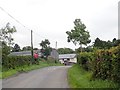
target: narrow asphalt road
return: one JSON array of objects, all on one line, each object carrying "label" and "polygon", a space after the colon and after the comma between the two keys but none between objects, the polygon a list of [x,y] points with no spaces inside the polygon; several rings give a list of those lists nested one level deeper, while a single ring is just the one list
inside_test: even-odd
[{"label": "narrow asphalt road", "polygon": [[69,67],[70,69],[70,66],[50,66],[52,67],[48,67],[36,70],[31,71],[31,72],[19,74],[18,76],[12,77],[8,79],[4,79],[2,82],[2,88],[69,88],[67,80],[67,71]]}]

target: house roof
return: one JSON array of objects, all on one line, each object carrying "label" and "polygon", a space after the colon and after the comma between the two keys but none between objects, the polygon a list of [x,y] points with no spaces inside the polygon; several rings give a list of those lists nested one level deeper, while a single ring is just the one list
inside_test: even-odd
[{"label": "house roof", "polygon": [[[31,51],[21,51],[19,52],[13,52],[8,55],[12,56],[22,56],[31,55]],[[38,49],[37,52],[40,53],[40,51]],[[32,52],[34,52],[37,50],[34,51]]]},{"label": "house roof", "polygon": [[27,55],[31,55],[31,51],[23,51],[19,52],[13,52],[8,55],[20,56]]},{"label": "house roof", "polygon": [[60,54],[59,57],[59,59],[66,59],[75,58],[76,56],[76,54]]}]

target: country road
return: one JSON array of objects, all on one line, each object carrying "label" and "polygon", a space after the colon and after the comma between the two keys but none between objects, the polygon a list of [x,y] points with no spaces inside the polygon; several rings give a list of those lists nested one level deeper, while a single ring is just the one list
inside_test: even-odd
[{"label": "country road", "polygon": [[20,74],[17,76],[6,79],[5,78],[2,82],[2,88],[69,88],[67,80],[67,71],[69,67],[70,69],[70,66],[52,66],[50,67],[46,67],[41,69],[35,70],[25,73]]}]

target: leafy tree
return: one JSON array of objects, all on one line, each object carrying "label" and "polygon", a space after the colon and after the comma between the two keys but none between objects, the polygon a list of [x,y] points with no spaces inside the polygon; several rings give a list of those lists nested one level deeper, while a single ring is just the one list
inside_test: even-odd
[{"label": "leafy tree", "polygon": [[69,48],[68,48],[58,48],[58,50],[57,50],[59,54],[70,54],[75,52],[71,49]]},{"label": "leafy tree", "polygon": [[41,51],[44,56],[46,56],[46,60],[48,56],[49,56],[52,49],[49,45],[50,45],[50,43],[48,39],[43,40],[45,41],[42,40],[40,44],[41,48],[42,47]]},{"label": "leafy tree", "polygon": [[11,42],[15,39],[12,38],[12,34],[17,31],[15,30],[17,29],[13,26],[14,27],[10,27],[10,23],[7,23],[5,27],[0,30],[1,31],[0,36],[1,41],[4,41],[7,45],[11,46],[9,45],[13,45],[13,42]]},{"label": "leafy tree", "polygon": [[40,45],[42,48],[43,49],[47,48],[50,44],[49,40],[47,39],[43,40],[45,41],[41,41]]},{"label": "leafy tree", "polygon": [[101,40],[98,38],[96,38],[94,43],[94,47],[102,47],[100,46],[101,44]]},{"label": "leafy tree", "polygon": [[27,51],[31,50],[31,46],[26,46],[22,48],[22,51]]},{"label": "leafy tree", "polygon": [[117,40],[115,37],[112,42],[113,47],[114,46],[118,46],[120,43],[120,39]]},{"label": "leafy tree", "polygon": [[118,41],[115,37],[112,41],[112,43],[110,40],[106,41],[101,40],[98,38],[96,38],[93,46],[100,49],[110,49],[111,47],[118,46],[120,44],[120,40],[118,38]]},{"label": "leafy tree", "polygon": [[12,35],[15,31],[16,33],[16,29],[13,25],[13,27],[10,27],[10,23],[7,23],[5,27],[0,29],[0,42],[2,45],[1,49],[2,47],[2,60],[6,60],[5,59],[8,54],[10,54],[11,49],[11,45],[13,45],[13,40]]},{"label": "leafy tree", "polygon": [[8,46],[7,45],[3,40],[2,42],[2,59],[3,61],[5,57],[9,54],[10,54],[10,47]]},{"label": "leafy tree", "polygon": [[13,52],[19,52],[20,50],[20,46],[18,44],[14,44],[16,45],[13,47]]},{"label": "leafy tree", "polygon": [[34,48],[33,50],[38,50],[38,48]]},{"label": "leafy tree", "polygon": [[72,41],[76,46],[77,42],[79,44],[81,48],[81,53],[82,51],[82,45],[86,45],[92,41],[88,38],[90,38],[89,32],[85,30],[86,28],[86,26],[82,23],[80,19],[75,19],[74,24],[75,26],[73,27],[75,28],[70,31],[67,31],[66,34],[68,35],[67,39],[68,37],[68,42]]},{"label": "leafy tree", "polygon": [[44,50],[44,54],[46,57],[47,58],[50,54],[52,50],[52,48],[50,47],[46,47]]}]

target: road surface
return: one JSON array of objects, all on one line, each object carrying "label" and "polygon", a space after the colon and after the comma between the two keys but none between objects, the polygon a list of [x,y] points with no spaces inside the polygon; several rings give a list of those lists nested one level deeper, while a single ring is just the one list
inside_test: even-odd
[{"label": "road surface", "polygon": [[40,69],[31,71],[31,72],[24,73],[20,74],[17,76],[6,79],[5,78],[2,82],[2,88],[69,88],[67,80],[67,71],[70,66],[50,66],[52,67],[47,67]]}]

